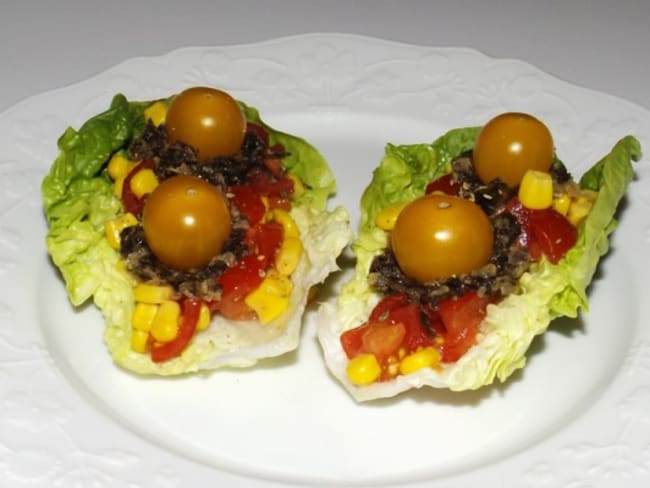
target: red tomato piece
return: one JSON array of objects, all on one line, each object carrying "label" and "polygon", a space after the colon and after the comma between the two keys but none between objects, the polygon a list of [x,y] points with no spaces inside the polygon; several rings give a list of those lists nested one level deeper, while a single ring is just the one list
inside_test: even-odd
[{"label": "red tomato piece", "polygon": [[413,352],[422,347],[426,347],[433,344],[432,339],[427,332],[422,321],[422,315],[418,305],[411,303],[410,304],[394,309],[389,312],[389,318],[392,323],[402,323],[405,327],[405,336],[401,345],[406,348],[407,353]]},{"label": "red tomato piece", "polygon": [[291,201],[290,199],[278,196],[269,196],[268,199],[269,208],[274,209],[279,209],[287,211],[291,211]]},{"label": "red tomato piece", "polygon": [[477,292],[471,290],[460,297],[454,297],[444,300],[438,304],[438,311],[447,332],[444,336],[444,341],[442,349],[442,361],[447,362],[453,362],[459,359],[475,342],[479,326],[486,314],[486,307],[492,301],[490,297],[484,296],[479,296]]},{"label": "red tomato piece", "polygon": [[343,333],[340,338],[340,342],[347,357],[351,359],[362,352],[363,343],[362,340],[363,335],[370,325],[367,322],[359,326],[348,330]]},{"label": "red tomato piece", "polygon": [[291,195],[294,190],[294,181],[285,176],[278,178],[273,178],[267,173],[260,171],[254,171],[249,175],[250,179],[249,183],[255,192],[262,195],[273,196],[284,196]]},{"label": "red tomato piece", "polygon": [[573,247],[577,240],[578,235],[577,230],[565,217],[550,207],[550,209],[536,210],[531,213],[530,225],[531,231],[542,252],[553,264],[557,264],[562,257]]},{"label": "red tomato piece", "polygon": [[283,174],[283,169],[278,158],[272,157],[266,157],[263,161],[264,166],[271,171],[272,174],[276,177],[281,177]]},{"label": "red tomato piece", "polygon": [[151,351],[151,358],[153,362],[163,362],[179,355],[186,348],[193,336],[197,326],[201,305],[201,299],[194,297],[189,297],[184,299],[181,305],[182,312],[180,319],[178,333],[175,339],[169,342],[159,345],[152,346]]},{"label": "red tomato piece", "polygon": [[389,316],[389,312],[397,308],[407,305],[408,301],[405,295],[401,294],[394,295],[390,295],[383,298],[374,308],[370,315],[369,320],[371,322],[380,322],[388,320]]},{"label": "red tomato piece", "polygon": [[396,353],[402,344],[406,333],[406,326],[400,322],[398,323],[371,323],[362,336],[362,352],[373,353],[381,364],[388,356]]},{"label": "red tomato piece", "polygon": [[247,219],[250,225],[253,226],[261,220],[265,213],[266,209],[262,200],[258,194],[250,187],[246,185],[233,185],[227,191],[233,195],[231,201]]},{"label": "red tomato piece", "polygon": [[449,195],[458,195],[461,185],[459,182],[452,181],[452,177],[451,173],[449,173],[428,184],[424,192],[427,194],[433,193],[435,191],[439,191]]},{"label": "red tomato piece", "polygon": [[259,223],[254,227],[249,229],[246,239],[249,248],[255,254],[261,269],[266,269],[276,256],[282,242],[284,233],[282,225],[277,220],[264,223]]},{"label": "red tomato piece", "polygon": [[244,301],[246,296],[251,292],[258,288],[263,280],[262,274],[263,270],[262,264],[256,255],[250,255],[245,257],[233,267],[228,269],[219,277],[218,282],[222,289],[221,297],[217,307],[219,312],[226,318],[234,320],[247,320],[256,318],[256,314]]},{"label": "red tomato piece", "polygon": [[134,215],[139,216],[142,212],[144,205],[146,195],[141,198],[137,197],[133,192],[130,184],[133,177],[136,173],[143,169],[152,169],[156,166],[152,160],[147,160],[140,163],[133,168],[124,179],[122,189],[122,202],[126,210]]}]

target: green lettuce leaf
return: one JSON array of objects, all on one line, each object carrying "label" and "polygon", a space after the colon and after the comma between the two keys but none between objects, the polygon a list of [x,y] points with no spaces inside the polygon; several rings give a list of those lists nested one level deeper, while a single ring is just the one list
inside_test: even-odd
[{"label": "green lettuce leaf", "polygon": [[336,268],[336,259],[351,237],[347,213],[342,209],[325,211],[327,199],[336,190],[333,174],[319,152],[303,139],[277,131],[263,123],[256,109],[240,104],[249,120],[262,124],[268,131],[272,143],[281,142],[291,154],[282,164],[305,181],[305,192],[294,206],[294,218],[310,243],[306,244],[299,271],[293,276],[294,288],[290,309],[277,321],[264,327],[253,323],[243,326],[236,332],[233,325],[224,320],[210,327],[211,333],[200,333],[181,357],[159,365],[152,363],[148,356],[130,351],[130,319],[134,304],[132,285],[128,277],[118,269],[119,253],[110,247],[105,237],[104,223],[124,212],[121,201],[113,195],[112,183],[106,173],[106,164],[114,153],[125,149],[134,138],[141,134],[145,126],[144,110],[153,102],[130,102],[122,95],[116,95],[108,110],[86,121],[78,131],[68,128],[58,141],[60,152],[42,183],[41,189],[48,226],[46,245],[52,261],[61,272],[71,303],[77,307],[91,298],[101,310],[106,322],[105,341],[116,362],[127,368],[141,373],[160,374],[176,374],[227,365],[240,366],[253,365],[259,358],[277,355],[297,347],[302,314],[307,298],[309,287],[321,281]]},{"label": "green lettuce leaf", "polygon": [[[349,383],[345,370],[347,359],[341,348],[339,337],[342,332],[363,322],[381,296],[372,290],[367,281],[368,268],[373,257],[381,251],[386,243],[385,233],[374,226],[374,215],[385,206],[400,201],[400,191],[409,195],[403,200],[409,200],[423,194],[423,185],[412,188],[419,175],[410,173],[423,171],[423,164],[435,165],[434,175],[449,162],[450,155],[458,154],[469,147],[477,133],[475,128],[469,128],[459,145],[452,144],[465,130],[452,131],[427,148],[420,146],[401,147],[398,153],[390,145],[362,200],[362,222],[358,238],[352,245],[358,257],[354,278],[343,286],[337,306],[326,304],[319,309],[317,320],[318,333],[328,367],[357,401],[394,396],[405,390],[425,386],[455,390],[477,389],[498,380],[504,381],[516,370],[525,365],[527,351],[534,337],[546,330],[553,319],[559,316],[576,317],[580,309],[587,309],[587,289],[594,275],[600,258],[608,249],[608,237],[617,224],[614,217],[618,204],[634,174],[631,162],[640,159],[641,149],[638,140],[631,136],[621,139],[605,157],[584,174],[580,182],[583,188],[598,191],[598,196],[587,218],[580,224],[578,242],[556,266],[543,259],[521,277],[519,293],[510,295],[497,305],[488,306],[487,315],[481,326],[481,340],[457,362],[446,365],[440,370],[426,369],[388,381],[359,388]],[[393,184],[385,179],[399,179],[398,187],[391,190],[391,196],[384,197],[380,188]],[[436,158],[435,147],[445,147],[449,150]]]}]

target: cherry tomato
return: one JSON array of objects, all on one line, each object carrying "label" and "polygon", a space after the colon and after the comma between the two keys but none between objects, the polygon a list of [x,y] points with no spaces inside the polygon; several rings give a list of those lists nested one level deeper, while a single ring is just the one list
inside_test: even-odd
[{"label": "cherry tomato", "polygon": [[224,242],[230,236],[231,226],[230,213],[223,195],[216,187],[197,177],[181,175],[170,178],[160,183],[147,199],[143,211],[143,227],[145,239],[155,256],[163,263],[175,269],[186,270],[207,265],[211,259],[220,253]]},{"label": "cherry tomato", "polygon": [[518,186],[527,169],[531,169],[548,172],[551,166],[554,156],[554,148],[553,141],[550,131],[541,121],[530,115],[522,113],[504,113],[490,120],[480,131],[473,150],[473,160],[475,169],[480,179],[485,182],[498,178],[511,187]]},{"label": "cherry tomato", "polygon": [[246,119],[236,100],[226,93],[216,89],[205,87],[193,87],[182,92],[174,98],[168,109],[165,122],[169,142],[181,141],[191,146],[197,150],[199,160],[207,160],[220,156],[232,156],[238,152],[243,141],[246,129]]},{"label": "cherry tomato", "polygon": [[470,272],[488,263],[493,253],[493,229],[489,219],[479,206],[467,200],[452,196],[436,194],[431,194],[419,198],[410,203],[400,212],[391,235],[391,244],[399,266],[406,275],[424,283]]}]

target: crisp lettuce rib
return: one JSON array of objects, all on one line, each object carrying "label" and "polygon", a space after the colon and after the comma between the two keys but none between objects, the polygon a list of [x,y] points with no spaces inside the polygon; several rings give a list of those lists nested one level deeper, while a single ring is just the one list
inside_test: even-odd
[{"label": "crisp lettuce rib", "polygon": [[516,370],[525,365],[525,355],[534,337],[544,332],[554,318],[561,316],[576,317],[580,309],[587,310],[587,291],[601,256],[608,251],[608,236],[616,227],[615,211],[633,176],[632,162],[641,158],[640,142],[630,135],[621,139],[608,154],[582,177],[580,184],[583,188],[599,191],[589,216],[579,226],[577,243],[556,266],[543,259],[520,278],[518,293],[509,296],[496,305],[489,305],[481,329],[478,342],[456,363],[446,365],[440,370],[426,369],[385,382],[359,387],[349,383],[345,370],[348,360],[340,344],[341,333],[364,322],[381,296],[370,287],[367,279],[370,262],[387,244],[386,233],[374,226],[375,215],[384,207],[421,196],[427,183],[447,172],[451,158],[471,148],[478,132],[477,128],[455,129],[429,145],[387,146],[385,155],[363,195],[361,224],[358,237],[352,245],[357,257],[354,277],[344,285],[336,304],[329,303],[322,305],[317,314],[318,335],[329,370],[358,401],[394,396],[405,390],[425,386],[455,390],[477,389],[498,380],[504,381]]}]

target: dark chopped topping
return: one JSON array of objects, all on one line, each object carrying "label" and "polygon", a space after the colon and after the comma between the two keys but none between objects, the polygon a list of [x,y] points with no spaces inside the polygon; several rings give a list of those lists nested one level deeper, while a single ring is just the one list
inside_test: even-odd
[{"label": "dark chopped topping", "polygon": [[521,230],[515,216],[502,212],[508,200],[514,196],[515,192],[498,179],[484,185],[476,176],[471,159],[471,153],[465,153],[452,161],[452,180],[461,183],[460,196],[478,204],[490,218],[494,231],[493,254],[488,264],[470,273],[424,284],[406,276],[399,267],[392,250],[388,249],[374,258],[371,264],[369,279],[371,286],[385,295],[402,293],[406,295],[410,302],[434,306],[443,299],[454,296],[460,296],[469,291],[475,290],[482,295],[499,295],[504,296],[516,290],[519,278],[529,267],[531,263],[530,254],[516,242]]}]

